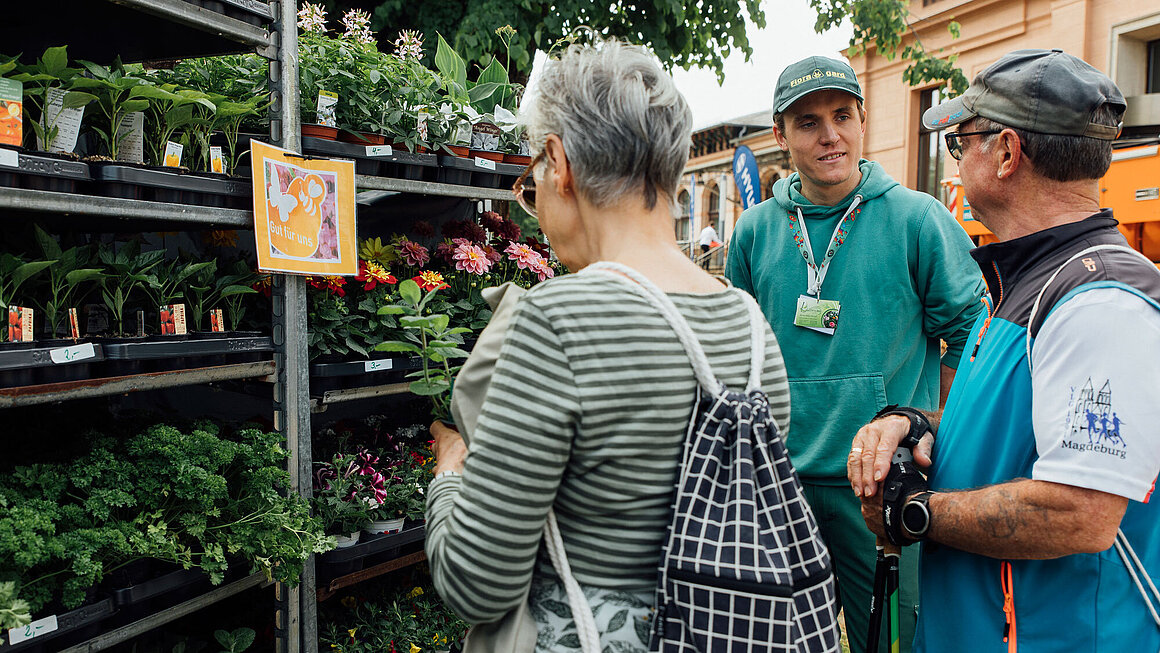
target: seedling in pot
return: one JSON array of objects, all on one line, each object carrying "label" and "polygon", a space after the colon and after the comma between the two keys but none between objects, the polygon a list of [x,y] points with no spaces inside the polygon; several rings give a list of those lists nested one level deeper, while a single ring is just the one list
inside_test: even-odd
[{"label": "seedling in pot", "polygon": [[54,337],[69,307],[79,304],[89,290],[87,286],[102,279],[104,275],[101,269],[88,267],[91,261],[91,254],[88,247],[74,247],[64,251],[53,237],[48,234],[38,226],[34,225],[36,239],[42,250],[45,259],[54,261],[47,269],[49,274],[47,291],[48,297],[39,307],[43,310],[50,334]]},{"label": "seedling in pot", "polygon": [[160,263],[164,254],[163,250],[140,252],[138,240],[128,242],[117,250],[114,245],[100,248],[98,258],[107,270],[102,287],[102,297],[112,316],[116,329],[114,336],[125,335],[124,324],[125,308],[134,294],[144,294],[151,277],[148,272]]},{"label": "seedling in pot", "polygon": [[[23,283],[57,262],[57,260],[25,262],[11,253],[2,253],[0,257],[0,313],[7,316],[8,306],[15,300],[17,291]],[[7,329],[0,329],[0,340],[5,340]]]},{"label": "seedling in pot", "polygon": [[[80,108],[86,106],[98,98],[93,94],[73,89],[81,71],[67,66],[68,61],[66,45],[48,48],[35,64],[17,66],[18,73],[11,78],[24,83],[24,95],[37,118],[29,123],[35,135],[38,147],[42,146],[45,150],[51,149],[59,133],[57,122],[65,110]],[[54,94],[54,90],[65,91],[62,100],[62,108],[50,121],[46,109],[50,103],[50,96]]]},{"label": "seedling in pot", "polygon": [[129,132],[122,133],[118,128],[126,115],[149,108],[149,101],[145,96],[147,92],[144,80],[127,74],[118,56],[112,66],[107,68],[88,61],[78,61],[92,74],[91,78],[79,77],[73,82],[74,88],[90,92],[97,97],[95,104],[101,117],[100,124],[95,124],[91,127],[99,136],[104,146],[104,152],[112,159],[117,160],[120,144],[129,136]]}]

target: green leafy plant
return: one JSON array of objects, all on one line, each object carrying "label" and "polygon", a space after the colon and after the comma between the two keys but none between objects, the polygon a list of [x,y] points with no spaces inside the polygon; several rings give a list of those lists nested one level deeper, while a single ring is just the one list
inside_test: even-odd
[{"label": "green leafy plant", "polygon": [[[0,253],[0,311],[6,312],[9,305],[15,301],[17,291],[23,283],[57,262],[56,260],[26,262],[12,253]],[[0,330],[0,341],[6,337],[6,330]]]},{"label": "green leafy plant", "polygon": [[118,57],[109,68],[87,61],[79,61],[93,77],[78,77],[74,82],[74,87],[92,93],[96,98],[95,105],[98,109],[101,117],[99,123],[91,126],[103,142],[106,154],[113,159],[117,159],[120,145],[129,135],[128,131],[123,132],[119,128],[124,117],[132,113],[147,110],[150,102],[146,96],[146,82],[142,79],[128,74]]},{"label": "green leafy plant", "polygon": [[134,294],[144,293],[147,287],[156,278],[148,273],[161,263],[165,251],[159,250],[141,252],[139,242],[135,240],[131,240],[118,249],[113,245],[98,249],[98,259],[105,269],[102,286],[102,296],[112,315],[116,328],[116,335],[124,335],[124,321],[125,307]]},{"label": "green leafy plant", "polygon": [[51,337],[55,337],[67,308],[76,304],[87,294],[89,286],[103,278],[103,272],[100,268],[89,267],[91,260],[91,251],[88,247],[78,246],[64,251],[54,238],[38,226],[34,225],[36,239],[46,260],[53,261],[47,268],[48,274],[47,298],[39,306],[44,311],[46,323]]},{"label": "green leafy plant", "polygon": [[217,109],[204,92],[187,89],[179,89],[176,84],[164,84],[155,86],[144,86],[138,92],[140,97],[147,98],[149,105],[146,114],[146,131],[149,136],[145,139],[146,161],[153,165],[163,165],[167,143],[174,139],[174,134],[189,127],[195,121],[195,107],[199,105],[211,111]]},{"label": "green leafy plant", "polygon": [[242,627],[229,632],[223,629],[215,630],[214,635],[215,639],[222,648],[221,653],[240,653],[248,649],[253,643],[256,637],[256,632],[252,629]]},{"label": "green leafy plant", "polygon": [[[28,624],[32,621],[29,604],[25,600],[17,598],[16,591],[16,583],[12,581],[0,582],[0,628],[6,629],[20,627]],[[0,498],[0,506],[4,505]]]},{"label": "green leafy plant", "polygon": [[228,307],[225,312],[230,330],[235,330],[245,312],[244,296],[258,293],[251,285],[257,278],[244,261],[236,261],[229,274],[218,274],[217,261],[211,259],[206,266],[185,277],[183,294],[189,305],[190,315],[194,330],[202,331],[204,315],[223,303]]},{"label": "green leafy plant", "polygon": [[314,514],[328,534],[346,535],[360,530],[371,522],[371,508],[375,500],[374,491],[361,473],[362,467],[361,462],[355,455],[338,453],[330,461],[315,463],[314,478],[314,496],[312,502]]},{"label": "green leafy plant", "polygon": [[384,306],[378,309],[379,315],[399,315],[399,324],[404,330],[404,340],[385,341],[375,346],[375,351],[412,353],[418,355],[422,362],[422,369],[407,375],[415,379],[409,386],[412,393],[430,398],[433,404],[432,415],[437,419],[446,419],[450,414],[450,397],[451,383],[461,366],[451,364],[452,360],[466,358],[469,353],[459,348],[463,343],[461,334],[470,333],[470,329],[463,327],[449,327],[450,317],[443,313],[428,314],[426,309],[439,290],[433,289],[424,294],[415,281],[408,279],[399,284],[400,303]]},{"label": "green leafy plant", "polygon": [[[98,98],[93,94],[72,89],[81,71],[77,69],[68,67],[67,46],[49,47],[40,58],[33,64],[17,66],[20,73],[11,77],[24,84],[24,95],[37,118],[28,123],[32,128],[38,143],[45,148],[50,148],[58,136],[59,128],[56,123],[64,110],[79,108],[86,106]],[[62,100],[63,110],[50,120],[46,110],[53,89],[65,91]]]},{"label": "green leafy plant", "polygon": [[403,653],[414,651],[432,652],[449,650],[466,635],[469,625],[457,616],[439,597],[429,579],[424,578],[417,584],[384,584],[379,592],[363,598],[348,597],[332,608],[320,605],[320,643],[329,646],[328,650],[341,650],[347,653],[380,653],[394,650]]},{"label": "green leafy plant", "polygon": [[55,597],[70,610],[84,603],[87,590],[111,572],[137,559],[153,558],[206,572],[213,584],[222,583],[230,555],[279,582],[296,583],[307,555],[332,548],[305,501],[288,491],[291,483],[285,466],[288,455],[281,435],[247,428],[225,438],[216,424],[202,421],[185,430],[159,423],[129,436],[88,434],[84,454],[68,462],[18,467],[0,476],[0,569],[0,582],[16,582],[18,598],[27,602],[33,615]]},{"label": "green leafy plant", "polygon": [[179,259],[174,259],[161,267],[159,273],[148,275],[145,280],[144,291],[149,298],[152,310],[162,306],[172,304],[177,300],[183,298],[183,290],[188,280],[206,270],[217,266],[213,260],[197,262]]}]

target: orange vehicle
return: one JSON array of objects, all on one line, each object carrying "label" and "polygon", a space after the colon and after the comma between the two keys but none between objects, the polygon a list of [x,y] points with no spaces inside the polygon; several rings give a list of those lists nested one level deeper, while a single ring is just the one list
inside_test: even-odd
[{"label": "orange vehicle", "polygon": [[[1112,164],[1107,173],[1100,181],[1100,206],[1112,209],[1129,244],[1155,262],[1160,262],[1160,138],[1121,140],[1114,145]],[[991,232],[974,218],[958,177],[942,180],[948,208],[976,243],[981,245],[996,241]]]}]

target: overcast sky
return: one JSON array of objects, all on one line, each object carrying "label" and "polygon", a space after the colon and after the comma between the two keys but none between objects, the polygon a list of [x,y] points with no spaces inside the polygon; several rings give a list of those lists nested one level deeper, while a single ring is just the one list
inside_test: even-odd
[{"label": "overcast sky", "polygon": [[674,70],[674,79],[693,108],[695,130],[733,118],[759,111],[771,109],[773,90],[778,74],[788,65],[807,56],[823,55],[837,58],[849,42],[851,30],[847,24],[820,35],[813,30],[816,17],[807,0],[762,1],[768,26],[760,31],[750,23],[748,33],[753,55],[746,63],[742,52],[733,52],[725,61],[725,82],[720,87],[712,70]]},{"label": "overcast sky", "polygon": [[[698,129],[751,113],[771,109],[773,90],[778,74],[790,63],[812,55],[839,57],[849,42],[851,30],[847,24],[819,36],[813,28],[816,17],[807,0],[763,0],[762,5],[766,14],[767,28],[759,30],[750,23],[748,32],[753,54],[747,63],[741,51],[735,51],[725,60],[723,85],[719,85],[713,70],[673,70],[677,84],[694,111],[694,128]],[[544,52],[537,52],[529,86],[533,85],[545,58]]]}]

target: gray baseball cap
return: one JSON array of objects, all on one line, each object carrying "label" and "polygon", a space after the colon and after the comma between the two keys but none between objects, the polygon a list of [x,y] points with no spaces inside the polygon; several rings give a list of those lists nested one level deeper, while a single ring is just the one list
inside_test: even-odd
[{"label": "gray baseball cap", "polygon": [[1121,117],[1126,107],[1122,93],[1106,75],[1086,62],[1061,50],[1025,49],[1008,53],[977,76],[963,95],[926,110],[921,118],[924,129],[935,131],[965,122],[978,116],[1012,127],[1043,134],[1082,136],[1103,140],[1113,140],[1119,136],[1119,126],[1098,125],[1092,122],[1093,115],[1098,108],[1106,104],[1117,106]]},{"label": "gray baseball cap", "polygon": [[796,101],[813,92],[828,89],[842,90],[855,96],[860,100],[864,99],[856,76],[850,65],[843,61],[820,56],[813,56],[791,64],[781,73],[775,86],[773,115],[778,116]]}]

